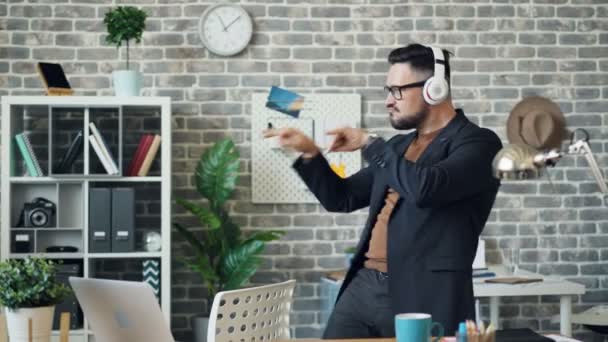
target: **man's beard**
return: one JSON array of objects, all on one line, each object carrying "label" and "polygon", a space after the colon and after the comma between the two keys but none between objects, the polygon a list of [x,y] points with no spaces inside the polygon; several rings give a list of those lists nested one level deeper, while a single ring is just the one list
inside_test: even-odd
[{"label": "man's beard", "polygon": [[400,114],[399,112],[395,112],[390,118],[390,122],[393,128],[400,130],[408,130],[413,129],[418,127],[420,123],[422,123],[428,115],[428,107],[426,107],[421,110],[413,114],[405,116],[398,116],[394,114]]}]

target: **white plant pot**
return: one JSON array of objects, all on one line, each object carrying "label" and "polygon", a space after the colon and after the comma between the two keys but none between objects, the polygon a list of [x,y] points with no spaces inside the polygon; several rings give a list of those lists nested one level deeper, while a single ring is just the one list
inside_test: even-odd
[{"label": "white plant pot", "polygon": [[[11,342],[49,342],[51,338],[53,318],[55,306],[46,306],[48,307],[28,308],[22,308],[12,311],[7,308],[5,310],[9,337]],[[31,317],[32,323],[32,339],[30,340],[28,335],[29,331],[28,326],[28,322]]]},{"label": "white plant pot", "polygon": [[116,96],[139,96],[141,90],[143,85],[143,75],[139,71],[131,70],[120,70],[118,71],[114,71],[112,75],[113,77],[113,81],[114,91]]}]

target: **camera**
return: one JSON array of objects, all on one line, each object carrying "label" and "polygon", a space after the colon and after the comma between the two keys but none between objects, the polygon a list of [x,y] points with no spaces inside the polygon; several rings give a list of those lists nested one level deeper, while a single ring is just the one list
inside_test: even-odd
[{"label": "camera", "polygon": [[37,197],[31,202],[24,203],[19,226],[22,227],[35,228],[56,227],[56,205],[48,199],[40,197]]}]

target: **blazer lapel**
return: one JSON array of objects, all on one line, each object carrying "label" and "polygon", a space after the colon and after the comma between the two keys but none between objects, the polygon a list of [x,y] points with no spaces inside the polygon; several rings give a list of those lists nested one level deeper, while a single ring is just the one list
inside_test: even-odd
[{"label": "blazer lapel", "polygon": [[[416,162],[423,164],[437,152],[443,150],[439,147],[450,141],[451,137],[469,122],[461,109],[456,109],[456,114],[452,120],[444,127],[438,135],[429,145]],[[405,146],[406,148],[409,144]],[[405,153],[405,150],[402,151]]]},{"label": "blazer lapel", "polygon": [[[418,162],[423,162],[435,153],[442,144],[448,142],[451,136],[460,130],[468,121],[461,109],[456,109],[456,115],[430,144],[417,161]],[[371,215],[375,218],[384,205],[388,187],[387,180],[383,177],[381,177],[373,187],[380,187],[380,191],[374,191],[370,202],[373,206],[370,206],[369,215]],[[404,157],[405,152],[416,136],[416,131],[408,134],[398,136],[394,146],[395,152]],[[372,226],[374,225],[375,219],[370,221]],[[401,197],[397,203],[401,202]]]}]

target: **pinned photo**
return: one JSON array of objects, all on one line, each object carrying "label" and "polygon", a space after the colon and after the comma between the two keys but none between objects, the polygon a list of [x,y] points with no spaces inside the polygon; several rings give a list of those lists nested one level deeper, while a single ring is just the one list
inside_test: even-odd
[{"label": "pinned photo", "polygon": [[296,93],[276,86],[272,86],[266,103],[266,107],[275,110],[293,117],[298,119],[300,112],[304,105],[304,97]]}]

